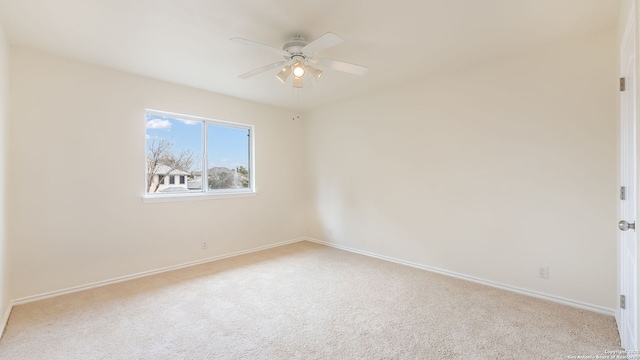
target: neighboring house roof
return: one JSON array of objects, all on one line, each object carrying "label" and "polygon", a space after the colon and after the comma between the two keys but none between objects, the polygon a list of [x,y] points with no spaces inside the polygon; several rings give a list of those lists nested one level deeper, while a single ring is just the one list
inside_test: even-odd
[{"label": "neighboring house roof", "polygon": [[158,166],[155,173],[159,175],[165,175],[169,174],[174,175],[190,175],[190,173],[180,170],[176,169],[172,169],[171,167],[164,165],[158,165]]}]

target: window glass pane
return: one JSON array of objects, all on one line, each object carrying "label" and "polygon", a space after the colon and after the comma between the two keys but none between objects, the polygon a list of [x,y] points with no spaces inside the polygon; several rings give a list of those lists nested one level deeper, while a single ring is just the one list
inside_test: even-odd
[{"label": "window glass pane", "polygon": [[[202,182],[200,177],[202,173],[202,140],[203,122],[186,120],[146,113],[146,132],[147,184],[146,193],[185,193],[202,191]],[[175,182],[175,176],[186,176],[186,185],[183,181]]]},{"label": "window glass pane", "polygon": [[207,146],[208,168],[208,190],[233,189],[246,189],[250,188],[249,160],[250,146],[249,129],[228,127],[219,125],[207,124]]}]

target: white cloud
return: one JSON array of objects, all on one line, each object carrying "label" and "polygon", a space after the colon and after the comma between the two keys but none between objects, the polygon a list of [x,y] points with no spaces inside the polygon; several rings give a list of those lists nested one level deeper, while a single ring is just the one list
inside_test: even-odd
[{"label": "white cloud", "polygon": [[185,123],[183,124],[190,125],[195,125],[200,123],[199,121],[183,120],[181,120]]},{"label": "white cloud", "polygon": [[147,133],[146,135],[146,139],[150,139],[150,137]]},{"label": "white cloud", "polygon": [[146,128],[151,129],[167,129],[171,128],[171,123],[169,120],[157,119],[151,119],[153,120],[148,120],[146,124]]}]

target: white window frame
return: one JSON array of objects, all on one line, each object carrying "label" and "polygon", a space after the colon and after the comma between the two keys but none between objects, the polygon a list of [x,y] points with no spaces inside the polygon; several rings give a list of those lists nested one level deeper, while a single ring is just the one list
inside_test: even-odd
[{"label": "white window frame", "polygon": [[[255,129],[254,125],[238,123],[170,112],[150,109],[145,109],[145,120],[147,114],[190,121],[202,122],[202,140],[201,169],[202,188],[200,192],[180,193],[147,193],[147,176],[146,172],[147,166],[147,147],[145,138],[144,163],[144,177],[143,202],[189,201],[194,200],[219,199],[253,196],[257,195],[255,180]],[[249,157],[248,161],[249,173],[249,188],[243,189],[220,189],[210,190],[208,187],[208,175],[207,128],[207,124],[241,129],[245,129],[249,131]]]}]

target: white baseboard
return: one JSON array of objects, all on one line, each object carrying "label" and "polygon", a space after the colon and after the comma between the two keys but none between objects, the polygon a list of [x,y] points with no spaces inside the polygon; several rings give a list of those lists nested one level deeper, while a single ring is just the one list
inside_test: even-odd
[{"label": "white baseboard", "polygon": [[398,259],[365,251],[360,250],[337,244],[311,238],[306,238],[306,240],[312,242],[331,247],[363,255],[388,261],[420,269],[456,278],[461,279],[504,290],[516,293],[546,300],[582,309],[615,317],[616,311],[612,309],[556,296],[520,288],[483,279],[470,276],[450,271]]},{"label": "white baseboard", "polygon": [[299,238],[277,243],[231,253],[194,261],[138,273],[82,285],[55,291],[40,294],[12,300],[11,307],[23,304],[45,299],[99,287],[126,281],[184,268],[197,265],[220,260],[241,255],[260,251],[306,240],[306,238]]}]

